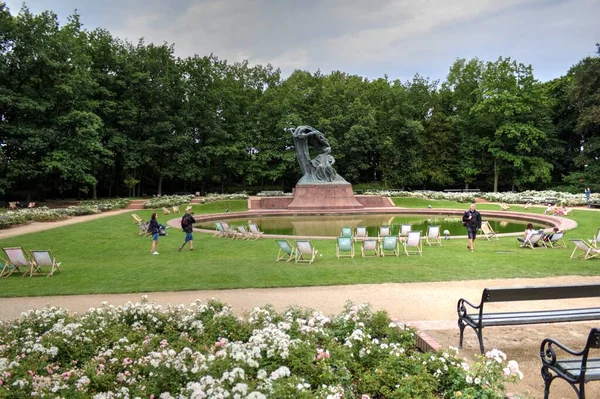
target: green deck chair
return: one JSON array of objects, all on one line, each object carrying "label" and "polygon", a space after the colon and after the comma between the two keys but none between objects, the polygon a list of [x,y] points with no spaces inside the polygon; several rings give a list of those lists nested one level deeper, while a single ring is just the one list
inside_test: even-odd
[{"label": "green deck chair", "polygon": [[384,237],[383,236],[383,240],[380,244],[380,255],[385,258],[386,251],[390,252],[397,257],[399,256],[399,241],[397,236],[388,235]]},{"label": "green deck chair", "polygon": [[351,227],[342,227],[340,237],[353,238],[352,229]]},{"label": "green deck chair", "polygon": [[287,262],[296,259],[297,253],[295,246],[286,240],[276,240],[279,247],[279,250],[277,256],[276,261],[284,260]]},{"label": "green deck chair", "polygon": [[348,257],[353,258],[355,255],[354,246],[351,237],[338,237],[336,245],[336,253],[338,258],[343,257]]}]

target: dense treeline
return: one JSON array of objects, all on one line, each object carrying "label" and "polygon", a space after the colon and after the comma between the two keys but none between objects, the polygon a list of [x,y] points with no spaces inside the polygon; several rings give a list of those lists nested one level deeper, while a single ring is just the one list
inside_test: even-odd
[{"label": "dense treeline", "polygon": [[289,190],[300,176],[287,127],[308,124],[324,132],[332,144],[337,171],[351,183],[403,189],[469,187],[494,190],[557,187],[579,190],[588,185],[594,188],[600,168],[600,57],[587,57],[573,67],[562,77],[542,84],[535,79],[532,68],[505,57],[493,62],[459,59],[451,66],[445,82],[433,81],[418,75],[408,82],[390,81],[387,77],[371,80],[339,72],[327,74],[296,71],[284,79],[273,66],[251,66],[246,62],[230,64],[214,56],[175,58],[173,46],[125,42],[100,29],[85,31],[75,13],[62,27],[52,11],[34,15],[26,7],[14,15],[0,2],[0,149],[1,153],[0,192],[7,197],[103,196],[136,195],[183,191],[231,191],[246,187],[265,189],[277,187]]}]

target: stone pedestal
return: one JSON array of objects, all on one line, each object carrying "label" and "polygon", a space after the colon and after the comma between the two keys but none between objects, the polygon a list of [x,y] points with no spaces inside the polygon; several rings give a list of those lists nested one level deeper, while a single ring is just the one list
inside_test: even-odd
[{"label": "stone pedestal", "polygon": [[287,208],[291,210],[316,210],[339,209],[362,209],[365,207],[355,199],[351,184],[298,184],[294,190],[293,201]]}]

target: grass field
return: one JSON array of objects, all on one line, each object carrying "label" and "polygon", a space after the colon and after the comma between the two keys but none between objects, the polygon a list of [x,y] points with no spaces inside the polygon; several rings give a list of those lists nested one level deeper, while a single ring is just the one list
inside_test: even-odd
[{"label": "grass field", "polygon": [[[160,238],[158,248],[159,256],[150,255],[151,238],[137,236],[138,227],[134,224],[131,215],[126,213],[92,221],[0,240],[1,247],[22,246],[28,249],[51,249],[62,265],[63,272],[51,278],[42,277],[24,278],[15,275],[0,280],[0,297],[72,294],[112,293],[265,287],[311,286],[369,283],[440,281],[474,279],[532,277],[543,277],[561,275],[596,275],[600,273],[600,260],[582,261],[569,259],[573,246],[569,241],[567,249],[520,249],[514,236],[491,241],[478,238],[474,254],[466,249],[466,239],[443,240],[443,247],[424,247],[423,256],[372,258],[337,259],[335,255],[335,240],[315,241],[314,245],[322,256],[314,265],[274,262],[278,247],[272,238],[253,241],[230,240],[194,233],[196,251],[177,252],[185,233],[170,228],[168,236]],[[591,238],[600,226],[600,212],[575,210],[572,217],[579,224],[578,228],[567,233],[566,238]],[[396,205],[402,207],[421,207],[466,209],[469,205],[446,201],[394,198]],[[233,212],[246,210],[246,201],[226,201],[194,206],[195,213]],[[500,210],[497,204],[477,204],[485,217],[485,210]],[[147,220],[153,210],[134,211]],[[529,208],[527,212],[542,213],[544,208]],[[159,215],[159,221],[165,222],[170,216]]]}]

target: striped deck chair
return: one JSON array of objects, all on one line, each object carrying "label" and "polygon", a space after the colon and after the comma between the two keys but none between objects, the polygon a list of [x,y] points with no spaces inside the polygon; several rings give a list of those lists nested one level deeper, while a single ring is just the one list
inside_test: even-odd
[{"label": "striped deck chair", "polygon": [[436,245],[442,246],[440,230],[440,226],[436,226],[428,226],[427,233],[425,237],[425,241],[429,246]]},{"label": "striped deck chair", "polygon": [[386,235],[383,239],[380,244],[380,256],[385,257],[387,251],[392,251],[392,254],[398,257],[399,255],[399,243],[398,236],[392,235]]},{"label": "striped deck chair", "polygon": [[357,240],[363,240],[367,238],[368,238],[368,232],[366,226],[356,226],[355,231],[354,238],[355,242]]},{"label": "striped deck chair", "polygon": [[383,237],[391,235],[391,229],[389,225],[380,225],[378,229],[378,237]]},{"label": "striped deck chair", "polygon": [[276,262],[281,260],[285,260],[286,262],[290,262],[291,260],[296,259],[297,253],[296,247],[287,240],[276,240],[279,248],[278,253],[276,258]]},{"label": "striped deck chair", "polygon": [[598,244],[600,243],[600,228],[599,228],[594,238],[589,240],[588,241],[593,248],[598,248]]},{"label": "striped deck chair", "polygon": [[378,240],[374,238],[366,238],[362,240],[361,249],[361,253],[362,257],[378,257],[379,255],[379,251]]},{"label": "striped deck chair", "polygon": [[526,248],[534,249],[537,244],[538,246],[539,247],[543,248],[545,247],[544,242],[542,239],[545,234],[542,230],[532,234],[532,235],[522,243],[521,247]]},{"label": "striped deck chair", "polygon": [[343,257],[347,257],[354,258],[355,254],[354,246],[351,237],[338,237],[336,245],[336,254],[338,258]]},{"label": "striped deck chair", "polygon": [[1,276],[8,277],[14,272],[20,272],[24,276],[28,274],[31,276],[33,275],[33,263],[30,256],[24,248],[20,247],[12,247],[8,248],[2,248],[7,257],[7,260],[2,270]]},{"label": "striped deck chair", "polygon": [[488,221],[483,221],[481,225],[481,226],[480,230],[483,236],[489,241],[491,237],[495,237],[497,241],[499,239]]},{"label": "striped deck chair", "polygon": [[404,252],[408,257],[411,254],[417,254],[422,256],[422,248],[421,235],[421,231],[409,231],[405,241],[403,240]]},{"label": "striped deck chair", "polygon": [[296,240],[296,247],[297,251],[295,263],[306,263],[311,264],[318,259],[317,257],[318,251],[314,249],[311,240]]},{"label": "striped deck chair", "polygon": [[[575,247],[569,259],[574,259],[581,258],[585,260],[593,258],[600,255],[600,249],[595,248],[591,246],[583,240],[579,239],[573,239],[569,240],[575,245]],[[577,250],[581,252],[576,255]]]},{"label": "striped deck chair", "polygon": [[259,239],[264,233],[263,232],[259,230],[258,226],[254,223],[248,223],[249,230],[255,240]]},{"label": "striped deck chair", "polygon": [[566,248],[566,244],[564,240],[564,232],[555,232],[557,233],[552,233],[544,243],[547,247],[554,248]]},{"label": "striped deck chair", "polygon": [[[31,254],[33,258],[33,265],[34,269],[33,274],[38,274],[42,275],[46,274],[48,277],[52,277],[55,271],[61,272],[60,268],[61,262],[56,262],[55,257],[51,254],[50,250],[30,250]],[[49,273],[43,273],[41,268],[50,268]]]},{"label": "striped deck chair", "polygon": [[353,238],[352,229],[351,227],[341,227],[341,230],[340,237]]}]

